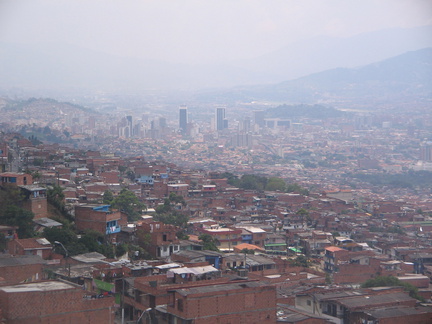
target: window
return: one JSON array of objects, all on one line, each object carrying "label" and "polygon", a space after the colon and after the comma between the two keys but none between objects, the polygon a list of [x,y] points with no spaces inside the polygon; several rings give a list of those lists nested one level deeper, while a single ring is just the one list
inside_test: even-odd
[{"label": "window", "polygon": [[167,235],[165,234],[163,234],[163,241],[167,241]]},{"label": "window", "polygon": [[311,300],[307,300],[307,305],[310,306],[311,306]]},{"label": "window", "polygon": [[183,301],[182,299],[178,299],[177,302],[177,307],[179,311],[183,311]]}]

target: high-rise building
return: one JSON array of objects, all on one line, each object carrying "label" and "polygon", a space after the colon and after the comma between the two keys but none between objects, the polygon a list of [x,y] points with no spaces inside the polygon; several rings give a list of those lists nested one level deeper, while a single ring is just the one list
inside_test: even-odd
[{"label": "high-rise building", "polygon": [[126,124],[127,129],[126,134],[127,132],[126,137],[132,137],[133,135],[133,121],[132,116],[128,115],[127,117],[126,115],[126,120],[127,126]]},{"label": "high-rise building", "polygon": [[432,141],[422,142],[420,149],[420,160],[427,162],[432,162]]},{"label": "high-rise building", "polygon": [[162,129],[167,127],[167,122],[165,117],[159,117],[159,128],[163,128]]},{"label": "high-rise building", "polygon": [[228,128],[228,121],[225,117],[225,108],[223,107],[217,107],[216,110],[216,119],[215,117],[216,125],[216,130],[222,130],[226,128]]},{"label": "high-rise building", "polygon": [[262,110],[257,110],[253,112],[254,118],[254,124],[259,126],[260,127],[265,127],[265,122],[266,112]]},{"label": "high-rise building", "polygon": [[245,117],[244,119],[239,122],[239,131],[241,131],[245,133],[250,132],[251,128],[251,121],[249,117]]},{"label": "high-rise building", "polygon": [[187,106],[180,106],[179,109],[179,128],[181,132],[182,133],[186,133],[188,121],[188,115]]}]

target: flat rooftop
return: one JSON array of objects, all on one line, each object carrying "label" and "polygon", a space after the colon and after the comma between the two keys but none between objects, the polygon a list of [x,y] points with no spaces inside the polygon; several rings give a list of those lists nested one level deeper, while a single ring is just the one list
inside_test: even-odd
[{"label": "flat rooftop", "polygon": [[47,282],[42,282],[22,284],[9,286],[0,287],[0,290],[9,293],[32,292],[53,291],[58,290],[75,289],[76,287],[71,284],[66,283],[59,281],[45,281]]}]

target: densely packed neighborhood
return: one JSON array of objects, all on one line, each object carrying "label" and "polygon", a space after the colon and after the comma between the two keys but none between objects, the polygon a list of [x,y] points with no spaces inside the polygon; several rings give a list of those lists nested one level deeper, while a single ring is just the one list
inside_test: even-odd
[{"label": "densely packed neighborhood", "polygon": [[[432,275],[431,218],[432,202],[428,200],[356,200],[350,189],[306,191],[299,186],[294,191],[246,189],[233,185],[232,178],[242,179],[240,175],[180,167],[173,163],[148,160],[145,156],[135,155],[127,157],[101,151],[75,148],[66,145],[36,143],[16,133],[5,133],[0,139],[2,154],[1,193],[19,192],[19,208],[32,213],[30,234],[9,219],[3,209],[1,229],[5,253],[0,255],[0,317],[7,323],[274,323],[430,323],[432,316],[430,280]],[[11,158],[15,154],[22,156],[23,171],[13,172]],[[98,238],[95,249],[86,239],[92,235]],[[73,230],[74,238],[67,236]]]}]

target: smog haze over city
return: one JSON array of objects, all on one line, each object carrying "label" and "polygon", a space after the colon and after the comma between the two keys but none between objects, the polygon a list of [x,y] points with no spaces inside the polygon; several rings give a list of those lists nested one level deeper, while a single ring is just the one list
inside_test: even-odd
[{"label": "smog haze over city", "polygon": [[265,84],[286,81],[332,68],[353,68],[380,61],[406,52],[431,46],[431,20],[432,4],[428,1],[266,1],[190,1],[47,1],[43,0],[19,1],[0,1],[0,40],[2,47],[2,75],[9,77],[2,79],[1,85],[6,88],[22,86],[40,90],[46,89],[89,88],[93,90],[141,90],[158,88],[167,89],[191,89],[252,84]]},{"label": "smog haze over city", "polygon": [[432,323],[432,0],[264,0],[0,0],[0,323],[12,323],[246,323]]}]

